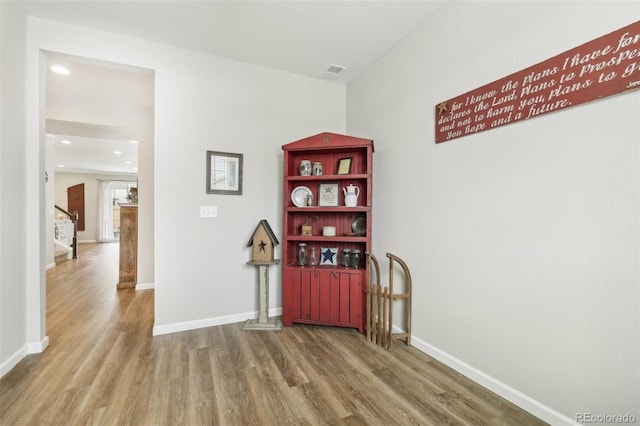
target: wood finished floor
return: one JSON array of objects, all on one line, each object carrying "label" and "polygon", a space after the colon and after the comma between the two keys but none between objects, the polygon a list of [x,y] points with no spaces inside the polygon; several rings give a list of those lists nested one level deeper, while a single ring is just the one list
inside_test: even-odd
[{"label": "wood finished floor", "polygon": [[392,354],[369,343],[356,330],[301,325],[285,328],[282,332],[241,330],[242,324],[233,324],[155,337],[151,336],[153,321],[153,291],[116,290],[118,244],[81,244],[80,259],[65,262],[47,272],[47,331],[51,344],[44,353],[28,356],[0,380],[0,425],[11,425],[431,425],[540,425],[544,423],[412,347],[397,344]]}]

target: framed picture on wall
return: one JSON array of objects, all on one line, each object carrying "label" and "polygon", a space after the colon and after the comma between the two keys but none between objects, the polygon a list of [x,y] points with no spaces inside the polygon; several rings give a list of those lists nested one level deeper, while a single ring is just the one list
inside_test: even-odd
[{"label": "framed picture on wall", "polygon": [[242,195],[243,161],[243,154],[229,153],[214,151],[207,151],[206,164],[206,193],[211,194],[234,195]]}]

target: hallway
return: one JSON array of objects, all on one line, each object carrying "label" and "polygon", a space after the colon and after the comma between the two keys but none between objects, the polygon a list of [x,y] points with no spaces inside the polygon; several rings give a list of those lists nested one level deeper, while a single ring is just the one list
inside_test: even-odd
[{"label": "hallway", "polygon": [[105,405],[122,407],[130,397],[123,389],[131,389],[138,356],[149,348],[153,317],[153,291],[117,290],[119,245],[115,243],[100,244],[79,244],[79,260],[68,260],[47,271],[47,333],[50,345],[43,353],[28,356],[3,378],[0,384],[0,423],[10,425],[37,424],[112,424],[113,414]]}]

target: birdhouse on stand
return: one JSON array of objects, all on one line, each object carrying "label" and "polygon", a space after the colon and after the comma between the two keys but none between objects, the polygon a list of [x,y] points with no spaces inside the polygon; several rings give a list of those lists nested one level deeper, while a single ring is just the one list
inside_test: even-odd
[{"label": "birdhouse on stand", "polygon": [[255,230],[247,245],[248,246],[252,246],[252,259],[251,263],[256,264],[269,264],[278,263],[274,259],[274,252],[275,247],[279,242],[276,237],[267,221],[268,220],[261,220]]},{"label": "birdhouse on stand", "polygon": [[259,270],[259,310],[257,319],[248,319],[242,330],[282,330],[282,321],[279,319],[269,319],[268,315],[269,311],[269,266],[280,262],[274,259],[274,248],[279,243],[271,228],[266,220],[261,220],[258,225],[248,243],[247,246],[252,246],[252,260],[246,263],[256,266]]}]

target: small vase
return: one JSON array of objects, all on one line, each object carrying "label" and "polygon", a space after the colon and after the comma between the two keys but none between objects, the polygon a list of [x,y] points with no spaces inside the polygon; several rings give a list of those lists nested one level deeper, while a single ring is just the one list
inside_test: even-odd
[{"label": "small vase", "polygon": [[317,259],[316,254],[315,247],[313,247],[311,248],[310,259],[310,265],[312,266],[316,266],[317,264]]}]

